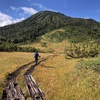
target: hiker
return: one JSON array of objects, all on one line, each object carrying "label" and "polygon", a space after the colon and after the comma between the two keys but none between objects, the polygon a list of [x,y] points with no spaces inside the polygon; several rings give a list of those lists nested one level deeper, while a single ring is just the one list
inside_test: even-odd
[{"label": "hiker", "polygon": [[35,64],[38,64],[38,58],[41,56],[37,53],[39,52],[37,50],[34,55],[35,60]]}]

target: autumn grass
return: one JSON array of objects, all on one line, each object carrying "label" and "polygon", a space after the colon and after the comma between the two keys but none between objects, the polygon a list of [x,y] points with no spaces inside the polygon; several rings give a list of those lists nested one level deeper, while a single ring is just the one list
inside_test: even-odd
[{"label": "autumn grass", "polygon": [[85,59],[81,59],[72,72],[68,75],[67,76],[66,78],[68,82],[67,83],[67,84],[69,87],[72,93],[70,95],[71,98],[69,99],[73,98],[72,99],[76,100],[80,99],[78,100],[100,100],[100,57],[96,57],[98,58]]},{"label": "autumn grass", "polygon": [[[46,40],[43,40],[43,39],[39,42],[41,43],[33,43],[35,44],[31,43],[33,44],[21,45],[21,47],[34,47],[32,48],[36,47],[35,48],[46,53],[50,53],[59,52],[63,52],[65,48],[66,45],[69,45],[68,41],[64,41],[57,43],[53,43]],[[47,45],[43,46],[43,44],[44,43]],[[53,52],[50,52],[51,51]]]},{"label": "autumn grass", "polygon": [[[94,70],[97,68],[95,67],[96,65],[99,69],[100,61],[100,57],[84,59],[66,59],[64,53],[59,51],[64,48],[60,45],[58,48],[58,52],[61,52],[59,53],[50,53],[52,54],[45,53],[41,53],[40,55],[41,57],[40,62],[42,58],[49,58],[42,62],[36,67],[35,68],[32,74],[34,78],[39,85],[39,87],[43,90],[44,94],[45,92],[46,100],[99,100],[100,96],[99,97],[100,91],[100,74]],[[2,52],[1,54],[0,52],[0,73],[1,71],[0,78],[0,95],[2,92],[4,81],[8,73],[14,71],[21,66],[32,61],[33,59],[33,53],[19,53],[14,52],[10,53],[6,52]],[[23,76],[24,72],[32,65],[28,66],[23,70],[21,72],[17,78],[17,81],[20,86],[22,89],[25,95],[26,97],[27,95],[27,100],[31,100],[26,89],[26,87],[25,80]]]},{"label": "autumn grass", "polygon": [[[65,59],[63,54],[61,54],[55,57],[52,57],[46,61],[41,63],[41,65],[37,66],[37,67],[33,73],[33,75],[35,79],[38,83],[39,85],[45,93],[46,97],[47,100],[99,100],[100,96],[100,74],[94,69],[94,66],[98,66],[97,68],[100,68],[100,57],[95,58],[83,59]],[[94,62],[94,65],[92,64],[90,64]],[[92,65],[93,68],[91,68],[91,65]]]},{"label": "autumn grass", "polygon": [[[16,70],[23,65],[24,65],[30,62],[34,61],[33,54],[34,53],[29,53],[21,52],[23,53],[19,52],[0,52],[0,99],[3,91],[3,90],[5,83],[4,85],[7,76],[8,74]],[[22,70],[17,79],[18,80],[18,84],[22,87],[22,89],[26,94],[25,90],[26,92],[26,88],[25,81],[23,76],[24,72],[32,65],[27,66],[25,69]],[[41,54],[42,57],[45,57],[45,55]]]},{"label": "autumn grass", "polygon": [[6,78],[7,75],[12,72],[19,68],[19,67],[32,61],[33,59],[33,54],[31,53],[27,53],[13,52],[0,52],[0,96],[1,96],[4,84],[4,82]]},{"label": "autumn grass", "polygon": [[75,64],[77,60],[67,60],[65,59],[63,54],[59,54],[61,55],[58,55],[54,57],[51,56],[49,59],[44,62],[43,62],[38,66],[37,67],[33,73],[34,78],[35,78],[39,85],[45,93],[46,97],[47,100],[64,100],[64,94],[65,96],[64,92],[66,89],[66,85],[65,85],[67,81],[65,78],[66,78],[66,74],[71,72],[71,71],[75,65]]}]

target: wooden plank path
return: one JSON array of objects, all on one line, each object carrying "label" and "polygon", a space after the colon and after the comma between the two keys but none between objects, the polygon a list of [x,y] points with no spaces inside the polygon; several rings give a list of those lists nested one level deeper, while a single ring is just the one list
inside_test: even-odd
[{"label": "wooden plank path", "polygon": [[27,89],[29,94],[32,99],[33,100],[45,100],[45,96],[41,89],[40,89],[38,85],[35,81],[31,74],[27,74],[29,75],[24,75],[26,82]]},{"label": "wooden plank path", "polygon": [[47,58],[40,61],[39,62],[37,65],[35,64],[28,69],[24,74],[24,76],[26,83],[27,90],[29,94],[29,96],[30,96],[32,100],[46,100],[45,97],[45,95],[42,90],[41,90],[36,82],[32,76],[33,75],[31,75],[34,69],[38,64],[47,59]]},{"label": "wooden plank path", "polygon": [[[6,82],[5,88],[3,92],[2,99],[3,100],[25,100],[24,94],[23,93],[21,89],[16,81],[16,77],[14,76],[17,76],[13,74],[12,76],[12,74],[8,76]],[[17,74],[18,74],[18,73],[17,72]]]},{"label": "wooden plank path", "polygon": [[[21,70],[22,70],[28,66],[29,65],[33,63],[34,62],[31,62],[22,66],[18,69],[10,74],[8,76],[6,80],[5,88],[2,95],[2,100],[26,100],[26,99],[20,87],[16,81],[17,76],[20,74]],[[35,81],[31,74],[36,66],[36,64],[35,64],[29,68],[24,74],[24,76],[26,83],[27,88],[29,95],[30,96],[32,100],[45,100],[45,96],[41,89],[40,89],[38,85]],[[47,59],[44,59],[39,62],[39,63],[45,60]]]},{"label": "wooden plank path", "polygon": [[21,89],[16,81],[17,76],[20,74],[21,70],[22,70],[28,66],[29,65],[33,63],[34,62],[30,62],[30,63],[24,65],[19,68],[15,71],[8,75],[6,80],[5,87],[5,88],[2,95],[2,100],[25,100],[24,94],[23,93]]},{"label": "wooden plank path", "polygon": [[12,81],[10,82],[9,83],[6,87],[5,90],[5,97],[2,98],[2,100],[25,100],[24,94],[23,93],[21,89],[17,83],[13,83]]}]

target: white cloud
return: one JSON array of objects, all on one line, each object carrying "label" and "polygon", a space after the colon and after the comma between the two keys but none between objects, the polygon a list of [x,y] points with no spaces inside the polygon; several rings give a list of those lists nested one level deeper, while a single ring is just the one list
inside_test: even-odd
[{"label": "white cloud", "polygon": [[11,6],[9,7],[14,11],[18,11],[20,9],[12,6]]},{"label": "white cloud", "polygon": [[[38,11],[32,8],[28,8],[28,7],[18,7],[18,8],[11,6],[10,7],[13,11],[17,11],[18,14],[19,14],[20,18],[15,19],[12,17],[4,13],[0,12],[0,27],[5,26],[5,25],[8,25],[13,23],[19,22],[25,19],[24,17],[25,17],[25,14],[28,14],[31,15],[37,13]],[[21,9],[23,12],[20,12]],[[24,13],[23,13],[24,12]]]},{"label": "white cloud", "polygon": [[42,10],[43,10],[53,11],[58,12],[52,9],[50,9],[46,7],[39,3],[34,3],[36,2],[33,3],[31,4],[40,8]]},{"label": "white cloud", "polygon": [[10,16],[0,12],[0,26],[4,26],[12,23],[13,18]]},{"label": "white cloud", "polygon": [[20,7],[20,9],[21,9],[26,13],[31,15],[37,13],[38,11],[32,8],[24,7]]},{"label": "white cloud", "polygon": [[21,7],[15,8],[17,7],[10,6],[10,8],[14,11],[20,11],[21,10],[25,12],[22,14],[26,14],[24,13],[31,15],[37,13],[38,11],[32,8],[26,7]]},{"label": "white cloud", "polygon": [[26,18],[14,19],[10,16],[6,14],[0,12],[0,27],[14,23],[24,20]]}]

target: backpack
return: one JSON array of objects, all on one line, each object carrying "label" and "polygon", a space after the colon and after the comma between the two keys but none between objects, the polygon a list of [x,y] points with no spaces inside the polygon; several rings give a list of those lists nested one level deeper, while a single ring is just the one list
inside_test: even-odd
[{"label": "backpack", "polygon": [[36,52],[34,55],[34,57],[35,59],[38,55]]},{"label": "backpack", "polygon": [[35,59],[37,55],[37,54],[35,52],[34,57]]}]

